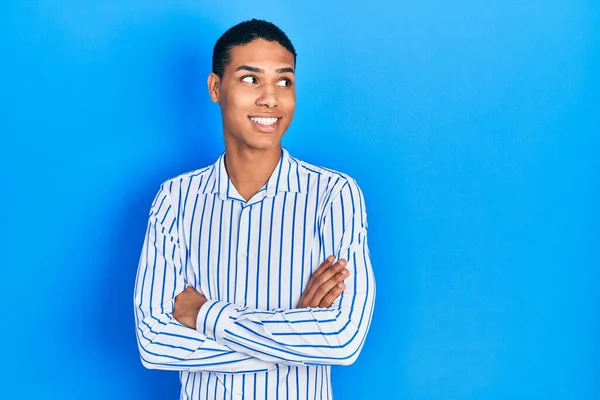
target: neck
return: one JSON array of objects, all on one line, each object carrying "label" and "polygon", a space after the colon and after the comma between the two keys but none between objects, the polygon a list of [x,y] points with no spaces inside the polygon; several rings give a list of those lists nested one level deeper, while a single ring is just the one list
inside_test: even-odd
[{"label": "neck", "polygon": [[279,162],[281,155],[281,146],[268,149],[259,149],[230,145],[226,144],[225,165],[229,178],[241,196],[248,201],[257,191],[261,189],[268,180]]}]

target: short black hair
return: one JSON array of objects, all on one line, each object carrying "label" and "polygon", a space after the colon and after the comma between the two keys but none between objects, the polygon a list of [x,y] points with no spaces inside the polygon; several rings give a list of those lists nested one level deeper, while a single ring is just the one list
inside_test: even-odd
[{"label": "short black hair", "polygon": [[267,21],[255,19],[251,19],[240,23],[227,30],[216,42],[213,50],[212,65],[212,72],[222,78],[225,69],[231,60],[231,49],[236,46],[247,44],[257,39],[263,39],[267,41],[278,43],[294,55],[294,63],[295,65],[297,55],[294,47],[287,35],[278,27],[272,23]]}]

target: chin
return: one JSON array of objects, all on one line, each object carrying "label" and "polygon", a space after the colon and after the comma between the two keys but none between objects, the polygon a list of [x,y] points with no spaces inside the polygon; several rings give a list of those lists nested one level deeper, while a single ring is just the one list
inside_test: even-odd
[{"label": "chin", "polygon": [[276,140],[251,140],[246,142],[249,146],[256,149],[267,150],[268,150],[281,147],[281,142],[280,140],[274,141]]},{"label": "chin", "polygon": [[281,143],[282,135],[275,133],[266,135],[261,133],[257,134],[253,133],[242,139],[250,147],[266,150],[281,147]]},{"label": "chin", "polygon": [[225,137],[226,141],[230,141],[232,144],[236,142],[243,147],[247,147],[259,150],[269,150],[281,147],[281,140],[283,136],[283,133],[275,132],[267,134],[259,132],[255,132],[252,128],[248,131],[241,134],[230,133],[226,133]]}]

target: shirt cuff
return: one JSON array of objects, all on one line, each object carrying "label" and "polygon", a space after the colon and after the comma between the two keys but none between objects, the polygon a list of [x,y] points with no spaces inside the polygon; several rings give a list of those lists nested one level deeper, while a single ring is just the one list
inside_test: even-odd
[{"label": "shirt cuff", "polygon": [[236,306],[226,302],[214,300],[208,300],[200,309],[197,317],[196,326],[197,331],[218,342],[221,343],[222,341],[225,329],[232,316],[236,314]]}]

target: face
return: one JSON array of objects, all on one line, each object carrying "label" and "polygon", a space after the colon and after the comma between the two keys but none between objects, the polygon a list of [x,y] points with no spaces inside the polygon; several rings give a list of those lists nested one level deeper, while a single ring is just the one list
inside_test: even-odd
[{"label": "face", "polygon": [[278,43],[257,39],[245,45],[234,47],[231,51],[231,59],[225,70],[221,79],[213,73],[209,74],[208,85],[212,100],[220,105],[226,143],[234,140],[239,146],[257,149],[280,148],[281,139],[290,125],[295,109],[295,82],[293,54]]}]

